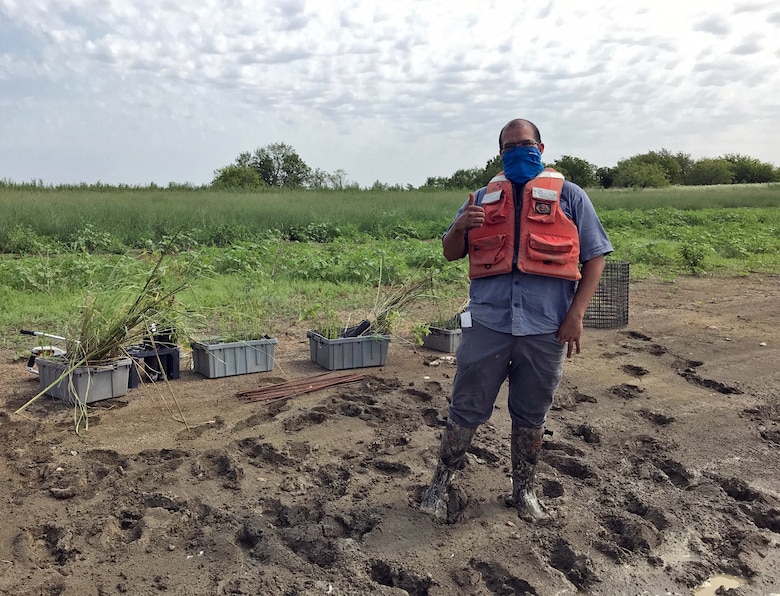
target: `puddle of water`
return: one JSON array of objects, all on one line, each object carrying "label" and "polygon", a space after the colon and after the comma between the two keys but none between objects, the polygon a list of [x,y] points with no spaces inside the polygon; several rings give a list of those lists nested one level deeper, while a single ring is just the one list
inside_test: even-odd
[{"label": "puddle of water", "polygon": [[694,596],[715,596],[717,590],[721,587],[725,589],[737,588],[745,583],[744,579],[739,577],[727,575],[716,575],[711,577],[700,586],[694,590]]}]

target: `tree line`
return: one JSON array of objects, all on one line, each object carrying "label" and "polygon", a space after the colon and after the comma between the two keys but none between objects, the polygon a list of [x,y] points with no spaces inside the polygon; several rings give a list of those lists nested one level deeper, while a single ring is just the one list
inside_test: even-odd
[{"label": "tree line", "polygon": [[[742,154],[729,154],[716,158],[692,159],[690,154],[663,149],[633,156],[620,161],[614,167],[599,167],[581,158],[565,155],[553,162],[545,164],[561,172],[569,180],[585,188],[657,188],[672,185],[705,185],[780,182],[780,169],[772,164]],[[223,189],[297,188],[343,190],[361,190],[358,184],[347,181],[347,173],[340,169],[332,173],[309,167],[290,145],[283,143],[273,143],[249,152],[240,153],[234,163],[216,170],[211,187]],[[498,154],[482,167],[456,170],[450,177],[430,177],[419,187],[384,184],[377,180],[368,190],[398,190],[475,189],[486,185],[491,178],[503,168]]]},{"label": "tree line", "polygon": [[[233,163],[214,171],[212,182],[200,186],[170,182],[167,188],[171,190],[233,190],[300,189],[349,191],[472,190],[485,186],[493,176],[502,170],[501,158],[497,154],[483,166],[457,170],[449,177],[430,177],[420,186],[394,184],[390,185],[377,180],[371,186],[363,187],[348,180],[347,172],[341,169],[331,172],[308,166],[291,145],[279,142],[260,147],[254,151],[240,153]],[[765,183],[780,182],[780,168],[747,155],[728,154],[715,158],[692,159],[690,154],[662,149],[632,156],[619,162],[614,167],[599,167],[581,158],[565,155],[547,165],[561,172],[569,180],[585,188],[657,188],[673,185],[712,185]],[[103,191],[115,189],[124,190],[163,189],[152,182],[149,186],[112,185],[103,183],[47,185],[41,179],[19,184],[2,177],[0,188],[19,188]]]}]

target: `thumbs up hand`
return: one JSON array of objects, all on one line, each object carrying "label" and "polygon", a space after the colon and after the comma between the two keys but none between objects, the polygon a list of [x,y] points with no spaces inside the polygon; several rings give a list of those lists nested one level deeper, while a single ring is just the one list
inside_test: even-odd
[{"label": "thumbs up hand", "polygon": [[470,193],[468,202],[463,211],[456,221],[455,226],[464,231],[481,227],[485,221],[485,216],[483,207],[475,205],[475,198],[474,193]]},{"label": "thumbs up hand", "polygon": [[485,220],[485,215],[484,210],[481,206],[475,205],[475,196],[471,192],[467,203],[463,208],[460,214],[455,220],[450,228],[443,238],[443,254],[448,261],[452,261],[465,257],[468,253],[468,249],[466,241],[466,234],[468,230],[481,227]]}]

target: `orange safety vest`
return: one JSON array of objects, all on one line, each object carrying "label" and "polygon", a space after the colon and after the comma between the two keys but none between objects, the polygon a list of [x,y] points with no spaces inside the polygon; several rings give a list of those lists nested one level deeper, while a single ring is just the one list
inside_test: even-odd
[{"label": "orange safety vest", "polygon": [[[516,249],[518,269],[526,273],[575,280],[581,279],[579,267],[579,237],[576,225],[560,208],[560,196],[564,180],[561,174],[550,168],[545,168],[538,176],[526,183],[523,191],[520,216],[516,219],[513,185],[501,172],[490,181],[481,202],[486,215],[483,226],[468,230],[469,276],[472,279],[511,272]],[[514,242],[519,227],[519,240]]]}]

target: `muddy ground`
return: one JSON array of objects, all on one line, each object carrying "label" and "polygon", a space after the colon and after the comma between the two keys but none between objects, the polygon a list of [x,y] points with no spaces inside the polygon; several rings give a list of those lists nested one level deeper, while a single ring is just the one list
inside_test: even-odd
[{"label": "muddy ground", "polygon": [[39,400],[20,416],[13,412],[38,392],[37,382],[8,351],[0,353],[0,593],[17,595],[200,594],[399,594],[424,595],[690,594],[711,575],[736,575],[743,584],[729,594],[780,594],[780,278],[755,276],[735,279],[698,278],[632,283],[629,326],[608,330],[586,329],[582,353],[566,363],[564,379],[549,419],[538,476],[540,491],[555,517],[553,524],[534,528],[502,503],[509,490],[509,424],[504,387],[491,422],[479,429],[452,498],[463,508],[450,524],[437,524],[414,508],[417,497],[433,471],[455,369],[441,354],[392,340],[386,366],[358,370],[364,379],[272,403],[240,401],[238,392],[326,372],[310,360],[305,328],[293,327],[278,336],[277,363],[272,372],[209,380],[189,370],[168,384],[147,384],[91,408],[90,428],[84,436],[74,434],[71,407],[49,398]]}]

